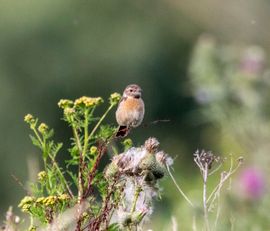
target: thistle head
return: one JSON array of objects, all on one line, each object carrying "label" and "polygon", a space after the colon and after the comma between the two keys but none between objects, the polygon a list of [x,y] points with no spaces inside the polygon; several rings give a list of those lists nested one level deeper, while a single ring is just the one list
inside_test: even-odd
[{"label": "thistle head", "polygon": [[159,145],[160,144],[158,140],[154,137],[149,137],[151,138],[148,138],[145,142],[144,146],[146,150],[150,153],[156,153],[158,151]]}]

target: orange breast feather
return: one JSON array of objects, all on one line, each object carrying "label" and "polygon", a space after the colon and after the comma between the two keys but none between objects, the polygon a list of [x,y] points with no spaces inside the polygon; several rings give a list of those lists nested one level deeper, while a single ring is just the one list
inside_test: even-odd
[{"label": "orange breast feather", "polygon": [[141,106],[141,101],[140,99],[132,98],[128,98],[125,102],[123,106],[126,108],[124,109],[129,111],[132,110],[141,110],[139,109]]}]

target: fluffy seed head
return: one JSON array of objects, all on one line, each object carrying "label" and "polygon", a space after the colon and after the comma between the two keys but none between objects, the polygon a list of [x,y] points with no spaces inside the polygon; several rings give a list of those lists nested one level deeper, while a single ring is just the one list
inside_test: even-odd
[{"label": "fluffy seed head", "polygon": [[152,153],[156,153],[159,147],[159,143],[160,144],[158,140],[154,137],[149,137],[151,138],[148,138],[145,142],[144,146],[148,152]]}]

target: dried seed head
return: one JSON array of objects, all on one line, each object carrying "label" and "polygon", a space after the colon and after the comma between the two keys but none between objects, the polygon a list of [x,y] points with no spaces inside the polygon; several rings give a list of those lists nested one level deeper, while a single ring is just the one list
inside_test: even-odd
[{"label": "dried seed head", "polygon": [[204,169],[206,165],[208,169],[211,169],[212,165],[214,162],[218,162],[220,159],[220,158],[214,155],[213,154],[211,151],[205,152],[203,149],[200,153],[199,150],[198,150],[193,154],[194,156],[194,160],[196,163],[200,165],[201,165]]},{"label": "dried seed head", "polygon": [[167,154],[163,151],[158,151],[160,152],[156,153],[156,158],[157,162],[165,167],[167,166],[165,165],[171,166],[173,163],[173,159]]},{"label": "dried seed head", "polygon": [[151,138],[148,138],[145,142],[144,146],[148,152],[152,153],[156,153],[159,147],[159,143],[160,144],[158,140],[154,137],[149,137]]}]

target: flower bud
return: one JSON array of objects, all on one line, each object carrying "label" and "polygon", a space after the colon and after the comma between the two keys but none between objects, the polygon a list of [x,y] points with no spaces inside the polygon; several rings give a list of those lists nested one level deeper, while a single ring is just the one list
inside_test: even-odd
[{"label": "flower bud", "polygon": [[25,114],[24,120],[26,123],[31,124],[35,123],[36,120],[35,119],[31,114],[27,114],[26,116]]},{"label": "flower bud", "polygon": [[131,220],[133,225],[137,225],[140,224],[140,223],[145,216],[147,212],[145,211],[136,211],[134,212],[133,212],[131,216]]},{"label": "flower bud", "polygon": [[40,182],[44,182],[47,178],[47,173],[44,171],[42,171],[38,173],[38,179]]},{"label": "flower bud", "polygon": [[45,123],[41,123],[38,128],[38,131],[43,135],[47,133],[48,131],[48,127]]},{"label": "flower bud", "polygon": [[116,93],[111,94],[109,100],[111,105],[115,105],[118,104],[118,103],[120,100],[121,99],[121,95],[120,94],[115,92]]},{"label": "flower bud", "polygon": [[131,148],[133,144],[132,140],[129,138],[127,139],[126,139],[121,143],[124,145],[124,149],[125,151]]},{"label": "flower bud", "polygon": [[73,101],[66,99],[62,99],[58,102],[58,106],[63,109],[69,108],[72,107],[73,103]]},{"label": "flower bud", "polygon": [[98,148],[95,146],[91,146],[90,151],[91,156],[92,155],[96,155],[98,151]]}]

